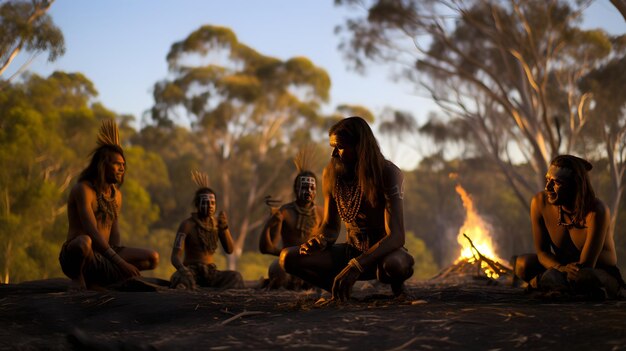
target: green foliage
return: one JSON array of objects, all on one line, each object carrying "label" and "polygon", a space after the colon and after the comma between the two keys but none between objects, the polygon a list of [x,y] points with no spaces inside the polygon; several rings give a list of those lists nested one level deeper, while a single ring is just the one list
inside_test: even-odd
[{"label": "green foliage", "polygon": [[[81,100],[78,96],[86,93],[74,90],[66,92],[65,99],[60,99],[58,94],[47,94],[52,90],[75,83],[71,77],[63,81],[59,81],[60,74],[56,74],[45,80],[37,76],[33,76],[23,84],[9,87],[0,91],[0,108],[4,113],[0,130],[0,163],[11,166],[0,169],[0,191],[3,195],[0,204],[0,222],[4,222],[0,237],[5,246],[0,255],[0,265],[3,270],[4,279],[12,280],[13,270],[17,274],[16,279],[33,279],[47,274],[50,264],[41,265],[32,262],[29,252],[36,256],[43,257],[42,250],[50,247],[43,236],[44,231],[55,222],[56,218],[64,212],[63,193],[67,190],[70,180],[76,173],[78,160],[72,146],[79,142],[79,138],[68,141],[66,136],[72,131],[65,129],[62,118],[66,116],[92,118],[86,111],[85,98]],[[48,253],[57,258],[58,253]],[[32,268],[24,269],[23,264]]]},{"label": "green foliage", "polygon": [[[76,177],[86,164],[88,154],[95,146],[95,137],[101,119],[117,117],[100,104],[91,104],[97,93],[92,83],[80,73],[56,72],[46,78],[27,75],[23,83],[10,85],[0,91],[0,110],[4,111],[0,124],[0,163],[9,166],[0,168],[0,272],[3,281],[14,282],[45,277],[62,276],[58,263],[58,253],[67,233],[66,198]],[[159,207],[152,202],[147,187],[167,187],[169,182],[163,161],[157,154],[146,152],[140,147],[128,147],[127,152],[127,162],[138,165],[137,172],[145,181],[129,178],[122,189],[124,196],[121,224],[123,245],[133,241],[143,244],[152,224],[159,219]]]},{"label": "green foliage", "polygon": [[136,146],[126,148],[125,153],[127,165],[125,183],[121,189],[123,194],[123,202],[120,219],[120,230],[127,242],[134,244],[141,244],[150,231],[150,227],[160,218],[160,210],[158,204],[154,202],[150,194],[151,190],[163,187],[169,187],[169,180],[166,168],[162,159],[157,154],[150,152],[146,152],[142,147]]},{"label": "green foliage", "polygon": [[268,269],[271,264],[277,257],[269,255],[265,255],[257,252],[246,251],[242,255],[238,261],[238,270],[242,275],[245,280],[258,280],[263,277],[267,277]]},{"label": "green foliage", "polygon": [[450,243],[455,241],[455,233],[461,225],[463,220],[462,206],[454,190],[454,181],[450,179],[449,174],[456,171],[457,163],[441,161],[436,162],[431,158],[423,161],[417,169],[411,172],[404,172],[405,178],[404,184],[405,188],[404,207],[405,228],[407,232],[412,232],[424,241],[431,251],[436,262],[440,265],[448,264],[450,256]]},{"label": "green foliage", "polygon": [[156,270],[142,272],[142,275],[150,277],[155,277],[167,280],[169,280],[171,276],[175,271],[174,267],[171,263],[171,254],[176,232],[175,228],[171,230],[165,229],[153,229],[143,241],[141,246],[155,250],[159,253],[159,263],[155,269]]},{"label": "green foliage", "polygon": [[415,281],[426,280],[435,276],[440,270],[433,257],[433,256],[423,240],[416,237],[414,233],[409,231],[410,232],[406,232],[405,247],[415,260],[414,273],[410,280]]},{"label": "green foliage", "polygon": [[120,233],[124,233],[123,242],[139,243],[149,232],[149,226],[159,218],[159,210],[157,205],[153,204],[147,191],[141,186],[137,180],[129,179],[124,183],[122,190],[123,194],[123,201],[119,221]]}]

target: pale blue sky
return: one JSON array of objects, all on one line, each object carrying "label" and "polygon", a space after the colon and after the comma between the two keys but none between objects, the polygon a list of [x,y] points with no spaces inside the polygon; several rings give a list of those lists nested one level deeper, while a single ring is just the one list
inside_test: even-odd
[{"label": "pale blue sky", "polygon": [[[332,0],[131,0],[56,0],[49,12],[55,23],[62,29],[66,42],[66,54],[55,62],[47,63],[45,54],[38,56],[29,68],[40,75],[47,75],[56,70],[84,73],[97,87],[100,101],[107,107],[119,113],[131,114],[140,119],[142,113],[150,108],[153,102],[151,91],[154,83],[167,76],[166,55],[172,43],[181,40],[203,24],[221,25],[232,29],[240,41],[264,54],[284,59],[296,56],[305,56],[328,71],[332,81],[331,100],[326,109],[331,111],[336,105],[346,103],[368,106],[377,116],[387,105],[411,112],[421,122],[434,107],[431,102],[414,94],[413,87],[389,80],[386,68],[370,70],[366,77],[350,71],[337,48],[340,39],[334,34],[335,26],[342,23],[346,15],[345,10],[334,7]],[[598,0],[586,12],[585,27],[599,27],[613,34],[626,33],[626,24],[608,0]],[[420,156],[408,150],[390,150],[390,146],[382,143],[383,151],[404,169],[414,167]],[[20,62],[16,62],[11,68],[15,70]],[[4,75],[11,76],[12,70]]]}]

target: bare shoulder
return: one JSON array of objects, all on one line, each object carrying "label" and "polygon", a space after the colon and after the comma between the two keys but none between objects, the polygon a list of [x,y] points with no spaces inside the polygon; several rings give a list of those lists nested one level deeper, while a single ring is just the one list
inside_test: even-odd
[{"label": "bare shoulder", "polygon": [[280,212],[283,213],[287,211],[293,210],[295,205],[295,202],[288,202],[290,203],[283,204],[279,209]]},{"label": "bare shoulder", "polygon": [[587,215],[591,215],[597,219],[595,220],[607,220],[610,216],[610,210],[606,204],[598,198],[596,198],[594,202],[594,204],[589,214]]},{"label": "bare shoulder", "polygon": [[117,203],[120,204],[122,200],[122,192],[121,192],[119,187],[115,185],[114,184],[115,189],[116,199]]},{"label": "bare shoulder", "polygon": [[88,181],[83,181],[85,180],[77,182],[73,187],[72,190],[73,191],[90,192],[95,193],[95,189],[93,187]]},{"label": "bare shoulder", "polygon": [[547,203],[547,201],[546,196],[544,191],[540,191],[534,195],[531,201],[531,209],[542,211],[545,207]]},{"label": "bare shoulder", "polygon": [[293,216],[293,214],[296,210],[295,209],[295,202],[290,202],[285,204],[281,205],[278,211],[283,218],[283,220],[289,217]]},{"label": "bare shoulder", "polygon": [[322,172],[322,177],[323,179],[329,176],[329,170],[330,164],[326,166],[325,166]]},{"label": "bare shoulder", "polygon": [[192,229],[195,224],[191,219],[192,218],[187,218],[180,223],[179,227],[178,232],[189,233]]},{"label": "bare shoulder", "polygon": [[95,191],[91,185],[86,181],[78,181],[72,188],[70,192],[70,201],[74,199],[81,198],[88,198],[95,197]]},{"label": "bare shoulder", "polygon": [[392,187],[403,182],[403,174],[401,170],[395,164],[390,161],[386,160],[385,165],[383,169],[383,181],[386,188]]}]

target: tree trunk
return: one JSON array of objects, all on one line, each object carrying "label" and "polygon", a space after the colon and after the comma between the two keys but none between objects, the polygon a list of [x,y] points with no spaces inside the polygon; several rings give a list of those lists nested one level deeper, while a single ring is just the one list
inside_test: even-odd
[{"label": "tree trunk", "polygon": [[11,53],[7,58],[5,62],[0,67],[0,76],[4,73],[9,66],[17,56],[20,52],[22,47],[22,43],[20,41],[20,44],[16,47],[14,49]]},{"label": "tree trunk", "polygon": [[614,236],[618,216],[619,206],[623,191],[623,187],[620,187],[620,189],[614,193],[611,200],[609,204],[610,216],[610,220],[609,235]]},{"label": "tree trunk", "polygon": [[626,0],[610,0],[610,1],[620,13],[624,18],[625,22],[626,20]]},{"label": "tree trunk", "polygon": [[[229,257],[229,270],[236,270],[236,262],[241,257],[249,229],[250,213],[252,212],[252,208],[257,197],[258,177],[252,177],[249,184],[248,197],[241,221],[241,225],[239,229],[239,234],[236,240],[235,239],[234,252]],[[258,167],[256,163],[251,172],[256,175]],[[261,163],[264,158],[264,154],[259,158]]]},{"label": "tree trunk", "polygon": [[[222,160],[221,164],[221,168],[224,172],[221,172],[222,194],[222,208],[226,209],[229,220],[230,221],[232,217],[230,217],[232,213],[230,192],[231,190],[230,173],[227,165],[225,160]],[[233,254],[226,255],[227,259],[227,266],[229,270],[236,270],[237,262],[237,258],[236,254],[237,250],[237,241],[235,240],[234,246],[234,250]],[[233,224],[233,223],[229,223],[229,225],[232,229],[231,228],[231,233],[234,231],[241,233],[241,227]]]},{"label": "tree trunk", "polygon": [[10,269],[9,269],[11,262],[12,241],[10,238],[6,246],[5,255],[4,269],[2,283],[7,284],[9,284],[10,278],[9,273]]},{"label": "tree trunk", "polygon": [[621,153],[620,144],[625,135],[626,130],[616,133],[615,132],[605,136],[607,155],[611,179],[611,199],[609,200],[610,220],[609,234],[613,237],[615,230],[620,204],[624,188],[622,181],[626,167],[620,160]]}]

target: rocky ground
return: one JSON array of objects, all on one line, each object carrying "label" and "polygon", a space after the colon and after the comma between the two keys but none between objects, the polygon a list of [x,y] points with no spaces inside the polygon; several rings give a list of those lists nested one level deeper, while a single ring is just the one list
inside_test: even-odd
[{"label": "rocky ground", "polygon": [[137,288],[81,292],[68,290],[68,281],[63,279],[47,280],[0,286],[0,348],[15,350],[233,350],[249,349],[260,350],[292,349],[311,350],[542,350],[626,350],[626,301],[585,302],[579,298],[529,295],[521,289],[503,285],[487,285],[483,282],[452,284],[425,282],[408,286],[408,298],[393,299],[388,287],[361,283],[355,287],[352,301],[341,304],[316,304],[321,295],[315,291],[270,291],[247,289],[220,292],[208,289],[190,292],[160,288],[155,291],[121,291],[126,290],[152,290]]}]

